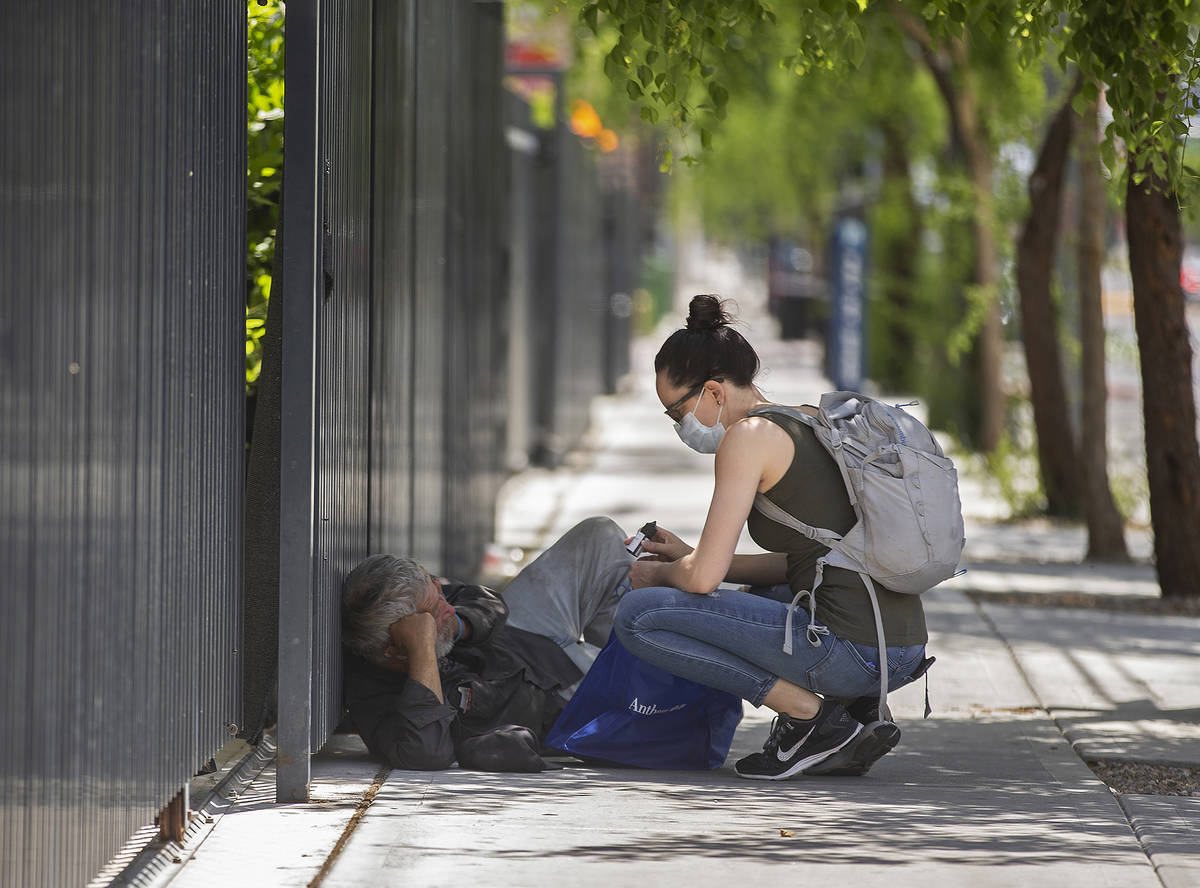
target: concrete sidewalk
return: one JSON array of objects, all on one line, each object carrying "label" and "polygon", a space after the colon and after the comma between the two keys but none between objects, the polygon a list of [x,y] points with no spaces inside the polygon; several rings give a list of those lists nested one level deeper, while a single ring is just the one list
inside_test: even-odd
[{"label": "concrete sidewalk", "polygon": [[[732,773],[732,761],[762,746],[770,713],[748,709],[726,766],[714,772],[649,772],[578,765],[536,775],[384,771],[368,759],[357,737],[335,737],[315,761],[312,804],[275,805],[271,767],[262,771],[160,878],[175,888],[216,885],[417,885],[562,886],[654,884],[701,886],[837,878],[858,886],[890,884],[898,879],[941,886],[1200,886],[1200,797],[1115,794],[1092,774],[1084,758],[1200,765],[1200,619],[977,603],[967,593],[973,586],[957,581],[924,596],[937,664],[929,675],[933,717],[923,721],[924,687],[919,683],[893,694],[902,742],[864,778],[809,778],[777,784],[742,781]],[[686,450],[662,415],[647,370],[627,394],[598,400],[591,446],[559,470],[524,472],[507,486],[499,518],[499,540],[532,555],[585,516],[606,513],[629,530],[651,519],[693,541],[699,534],[711,490],[711,459]],[[1101,594],[1157,594],[1149,567],[1100,570],[1068,564],[1082,544],[1071,528],[993,527],[986,518],[995,508],[979,485],[965,483],[971,573],[1004,590],[1028,591],[1046,585]],[[819,378],[811,346],[760,343],[771,396],[788,404],[812,400],[829,385]],[[634,366],[647,366],[649,345],[641,342]],[[1147,552],[1145,534],[1132,540],[1135,551]]]}]

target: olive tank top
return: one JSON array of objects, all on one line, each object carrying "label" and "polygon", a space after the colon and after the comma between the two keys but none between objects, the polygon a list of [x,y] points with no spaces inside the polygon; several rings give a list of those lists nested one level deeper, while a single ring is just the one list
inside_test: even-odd
[{"label": "olive tank top", "polygon": [[[780,426],[794,442],[794,457],[784,476],[764,494],[767,498],[802,522],[845,534],[857,520],[837,465],[806,425],[788,416],[768,414],[764,417]],[[816,597],[816,618],[840,638],[863,644],[878,644],[870,598],[858,573],[838,567],[826,567]],[[753,509],[746,524],[753,541],[767,551],[786,553],[788,583],[793,595],[813,585],[817,560],[829,551],[827,546],[807,538]],[[876,583],[875,587],[888,646],[925,644],[928,635],[920,596],[893,592]]]}]

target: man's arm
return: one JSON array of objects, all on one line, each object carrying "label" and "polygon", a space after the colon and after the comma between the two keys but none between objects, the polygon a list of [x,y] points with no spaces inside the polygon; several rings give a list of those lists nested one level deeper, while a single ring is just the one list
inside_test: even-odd
[{"label": "man's arm", "polygon": [[407,672],[410,680],[418,682],[431,692],[440,704],[444,701],[437,661],[436,647],[437,625],[433,615],[422,612],[418,612],[394,622],[388,627],[398,660],[407,659]]},{"label": "man's arm", "polygon": [[464,632],[459,644],[486,644],[498,630],[505,625],[508,614],[508,607],[501,597],[491,590],[482,586],[448,582],[444,582],[441,586],[446,599],[453,607],[464,624]]},{"label": "man's arm", "polygon": [[371,753],[394,768],[410,770],[440,770],[450,767],[456,758],[451,727],[457,711],[440,700],[425,686],[412,679],[398,679],[405,682],[399,692],[388,691],[355,697],[350,687],[348,693],[351,718]]},{"label": "man's arm", "polygon": [[347,670],[347,701],[355,724],[372,754],[396,768],[416,770],[439,770],[449,767],[456,758],[450,729],[457,711],[444,700],[436,653],[437,623],[430,613],[418,612],[392,623],[388,628],[392,643],[385,654],[394,678],[384,677],[385,673],[364,669],[362,665]]}]

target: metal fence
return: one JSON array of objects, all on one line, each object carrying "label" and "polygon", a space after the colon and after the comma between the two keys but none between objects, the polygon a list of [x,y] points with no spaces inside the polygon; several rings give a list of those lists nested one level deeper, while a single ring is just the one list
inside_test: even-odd
[{"label": "metal fence", "polygon": [[49,2],[5,5],[0,13],[0,58],[7,123],[0,134],[0,585],[0,885],[59,886],[83,884],[228,738],[226,725],[239,719],[244,270],[245,12],[238,5],[214,0],[178,4]]},{"label": "metal fence", "polygon": [[506,97],[506,128],[511,180],[509,217],[509,304],[506,329],[509,345],[507,465],[516,469],[531,463],[554,465],[578,442],[588,425],[591,399],[597,394],[615,391],[621,377],[629,370],[632,304],[642,252],[643,215],[648,208],[635,174],[639,154],[631,151],[602,161],[562,123],[546,131],[532,126],[528,106],[512,95]]},{"label": "metal fence", "polygon": [[623,235],[636,201],[598,180],[591,153],[563,129],[540,132],[504,88],[502,4],[467,0],[290,0],[287,9],[286,159],[279,262],[254,428],[253,484],[245,485],[243,399],[245,18],[240,6],[209,0],[156,7],[57,0],[30,9],[7,3],[0,15],[0,63],[14,122],[0,137],[0,549],[3,708],[0,712],[0,884],[80,885],[241,726],[271,719],[273,676],[278,674],[279,796],[298,799],[307,793],[308,760],[341,719],[338,595],[344,573],[371,550],[410,553],[435,571],[470,578],[491,535],[495,497],[506,465],[556,461],[586,428],[589,398],[611,386],[627,357],[628,324],[611,297],[635,263],[636,239]]},{"label": "metal fence", "polygon": [[[507,163],[502,134],[502,7],[497,3],[377,2],[314,2],[289,4],[287,148],[284,189],[284,356],[281,447],[284,469],[280,567],[279,796],[306,797],[309,759],[341,717],[338,606],[341,577],[370,550],[409,553],[435,571],[470,577],[490,536],[503,459],[505,347],[496,334],[506,308],[504,265]],[[319,269],[304,250],[313,242],[324,244]],[[315,351],[318,370],[313,380],[307,359]]]}]

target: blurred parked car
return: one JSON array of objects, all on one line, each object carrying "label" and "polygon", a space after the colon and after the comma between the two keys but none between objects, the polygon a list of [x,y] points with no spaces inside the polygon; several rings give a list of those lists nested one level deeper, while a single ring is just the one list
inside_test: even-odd
[{"label": "blurred parked car", "polygon": [[828,315],[828,298],[824,282],[817,274],[815,258],[811,250],[795,240],[782,238],[771,238],[768,242],[768,306],[770,313],[780,322],[780,334],[782,339],[798,339],[814,335],[823,339]]}]

